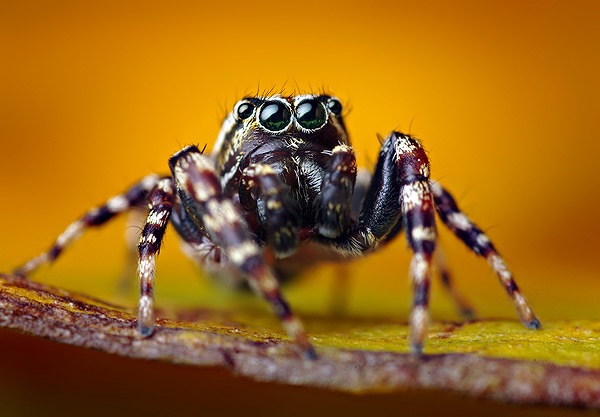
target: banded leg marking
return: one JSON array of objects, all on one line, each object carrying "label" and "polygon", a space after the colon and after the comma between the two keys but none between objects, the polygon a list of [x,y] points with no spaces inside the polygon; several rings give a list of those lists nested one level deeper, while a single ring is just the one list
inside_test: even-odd
[{"label": "banded leg marking", "polygon": [[409,273],[412,279],[413,295],[413,305],[410,317],[411,335],[411,350],[416,354],[421,354],[423,345],[427,334],[429,318],[428,307],[433,255],[437,236],[433,198],[429,184],[429,162],[424,150],[417,140],[406,135],[396,134],[395,148],[401,185],[400,196],[400,202],[407,240],[414,254],[410,264]]},{"label": "banded leg marking", "polygon": [[52,263],[61,253],[78,239],[87,228],[94,227],[102,225],[117,215],[133,207],[143,203],[148,193],[158,182],[160,178],[157,174],[152,174],[145,177],[122,194],[112,197],[103,205],[99,207],[91,209],[80,218],[69,225],[65,230],[56,240],[49,250],[36,257],[31,259],[21,266],[14,270],[14,274],[25,277],[31,274],[41,266],[46,263]]},{"label": "banded leg marking", "polygon": [[439,183],[431,182],[437,212],[442,220],[458,238],[464,242],[468,248],[480,256],[485,257],[509,295],[512,299],[521,320],[526,327],[537,330],[541,325],[531,306],[520,290],[502,258],[490,240],[458,207],[453,197]]},{"label": "banded leg marking", "polygon": [[161,244],[171,213],[173,202],[173,188],[171,179],[166,178],[159,181],[148,197],[150,210],[140,237],[138,248],[139,255],[138,262],[138,275],[140,287],[140,296],[138,306],[138,331],[144,337],[148,337],[153,333],[154,325],[153,292],[156,256],[160,249]]},{"label": "banded leg marking", "polygon": [[179,196],[191,218],[205,231],[211,240],[222,249],[224,257],[247,278],[251,287],[268,301],[279,318],[288,334],[299,346],[307,358],[316,358],[315,350],[310,343],[301,323],[291,310],[280,292],[279,285],[272,271],[265,262],[262,250],[253,239],[249,228],[241,214],[230,199],[223,194],[220,182],[216,174],[212,161],[201,153],[194,145],[182,150],[171,158],[170,163]]},{"label": "banded leg marking", "polygon": [[429,183],[429,165],[427,157],[420,143],[413,138],[398,132],[393,132],[386,137],[382,146],[375,171],[371,178],[369,187],[364,198],[358,222],[347,235],[328,241],[341,255],[351,257],[360,256],[365,252],[389,241],[403,230],[406,230],[408,243],[414,253],[409,270],[413,292],[413,305],[410,319],[411,329],[411,350],[417,354],[421,353],[428,326],[428,311],[430,280],[436,235],[435,220],[435,211]]},{"label": "banded leg marking", "polygon": [[248,210],[256,209],[257,201],[252,195],[253,191],[259,191],[257,196],[261,203],[259,207],[259,221],[264,222],[267,235],[267,242],[278,258],[284,258],[292,254],[297,248],[299,241],[299,217],[297,203],[292,199],[289,187],[281,181],[272,167],[264,164],[253,164],[245,169],[241,178],[239,195],[242,206]]}]

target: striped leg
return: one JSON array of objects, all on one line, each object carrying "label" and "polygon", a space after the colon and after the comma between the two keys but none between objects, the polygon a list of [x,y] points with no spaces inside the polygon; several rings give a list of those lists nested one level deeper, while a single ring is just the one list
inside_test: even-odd
[{"label": "striped leg", "polygon": [[127,190],[124,194],[117,195],[108,200],[104,205],[90,210],[79,219],[69,225],[61,235],[56,240],[49,250],[30,260],[18,268],[14,270],[14,274],[24,277],[28,276],[44,264],[53,262],[61,253],[82,235],[85,229],[102,225],[117,215],[127,210],[132,207],[143,203],[149,190],[153,188],[159,180],[159,175],[152,174],[147,176]]},{"label": "striped leg", "polygon": [[154,327],[153,298],[153,289],[155,273],[155,266],[156,256],[160,249],[163,236],[170,218],[173,201],[173,194],[172,179],[165,178],[160,180],[156,186],[150,193],[148,197],[150,210],[140,237],[138,248],[139,255],[138,262],[138,275],[140,286],[140,297],[138,305],[138,331],[144,337],[148,337],[153,333]]},{"label": "striped leg", "polygon": [[318,225],[320,234],[329,238],[337,238],[347,227],[351,223],[352,199],[357,172],[356,165],[356,158],[352,148],[346,145],[338,145],[332,151],[332,155],[322,181],[321,192],[316,202],[317,211],[316,218],[316,224]]},{"label": "striped leg", "polygon": [[263,224],[263,228],[266,232],[268,245],[275,251],[277,258],[284,258],[292,254],[297,248],[299,241],[298,229],[299,223],[299,211],[297,203],[293,200],[288,186],[283,183],[271,166],[262,164],[252,164],[243,171],[240,186],[240,201],[243,207],[250,211],[257,207],[257,199],[253,196],[253,192],[257,191],[256,195],[261,202],[259,209],[259,221]]},{"label": "striped leg", "polygon": [[232,201],[224,195],[212,161],[201,153],[195,145],[184,149],[172,157],[169,162],[175,179],[178,194],[189,215],[200,229],[204,230],[211,240],[222,249],[224,257],[247,278],[251,287],[265,298],[271,305],[290,337],[294,339],[307,358],[316,358],[315,353],[298,318],[293,314],[280,292],[279,285],[271,269],[266,263],[261,249],[254,241],[249,228],[241,214]]},{"label": "striped leg", "polygon": [[441,282],[453,299],[461,315],[467,319],[471,319],[475,316],[475,312],[472,306],[458,290],[453,283],[452,275],[448,266],[442,249],[438,243],[434,256],[434,260],[437,274],[439,277]]},{"label": "striped leg", "polygon": [[437,212],[442,220],[453,232],[456,236],[460,239],[475,253],[486,258],[488,262],[497,275],[508,294],[512,299],[514,303],[521,320],[526,327],[533,329],[539,329],[541,325],[528,301],[522,294],[503,260],[488,237],[461,212],[452,196],[438,183],[432,182],[431,184]]},{"label": "striped leg", "polygon": [[424,150],[418,141],[405,135],[401,135],[396,138],[395,148],[398,161],[399,179],[401,184],[400,197],[400,202],[408,244],[414,252],[410,265],[410,275],[412,279],[413,293],[413,305],[410,318],[411,332],[411,350],[416,354],[421,354],[423,344],[427,334],[430,279],[432,268],[432,260],[437,235],[435,221],[435,209],[429,183],[429,163]]},{"label": "striped leg", "polygon": [[436,235],[434,206],[429,184],[429,164],[424,150],[417,140],[398,132],[393,132],[386,137],[382,146],[375,171],[371,177],[370,184],[363,201],[358,221],[349,234],[328,241],[321,238],[321,242],[328,243],[340,254],[347,257],[359,256],[389,241],[399,234],[402,230],[406,230],[408,243],[414,253],[409,269],[413,290],[413,306],[410,319],[411,329],[411,350],[420,355],[427,330],[430,280]]}]

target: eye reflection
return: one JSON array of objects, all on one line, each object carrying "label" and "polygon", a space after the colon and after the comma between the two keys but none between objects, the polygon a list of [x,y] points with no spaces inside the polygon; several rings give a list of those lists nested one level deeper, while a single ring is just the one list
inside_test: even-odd
[{"label": "eye reflection", "polygon": [[342,112],[342,105],[341,103],[338,99],[332,98],[328,101],[327,106],[328,108],[334,115],[339,116]]},{"label": "eye reflection", "polygon": [[272,101],[264,104],[260,110],[259,119],[259,123],[267,130],[275,132],[283,130],[291,121],[291,113],[288,107],[280,101]]},{"label": "eye reflection", "polygon": [[241,104],[240,104],[237,110],[237,114],[239,118],[239,119],[243,120],[248,118],[251,117],[254,111],[254,107],[255,107],[252,103],[246,102]]},{"label": "eye reflection", "polygon": [[296,118],[301,127],[308,129],[316,129],[322,127],[325,123],[327,119],[326,111],[322,103],[315,99],[311,99],[301,102],[296,108]]}]

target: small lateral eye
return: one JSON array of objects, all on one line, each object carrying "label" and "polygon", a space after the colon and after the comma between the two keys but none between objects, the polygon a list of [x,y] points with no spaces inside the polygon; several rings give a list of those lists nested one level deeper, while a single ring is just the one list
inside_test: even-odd
[{"label": "small lateral eye", "polygon": [[273,132],[277,132],[286,128],[289,124],[291,120],[291,110],[283,102],[277,101],[269,101],[262,106],[259,113],[259,123],[266,129]]},{"label": "small lateral eye", "polygon": [[308,129],[317,129],[321,127],[326,123],[327,117],[326,111],[322,103],[315,99],[309,99],[302,102],[296,106],[296,118],[301,127]]},{"label": "small lateral eye", "polygon": [[246,119],[252,116],[255,107],[252,103],[248,102],[244,102],[238,106],[237,113],[238,118],[242,120]]},{"label": "small lateral eye", "polygon": [[338,116],[342,113],[342,105],[341,103],[338,99],[334,98],[330,98],[327,104],[328,109],[335,115]]}]

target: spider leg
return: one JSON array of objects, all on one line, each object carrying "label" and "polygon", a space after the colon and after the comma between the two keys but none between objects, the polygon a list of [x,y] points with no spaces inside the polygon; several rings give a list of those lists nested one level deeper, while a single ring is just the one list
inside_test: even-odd
[{"label": "spider leg", "polygon": [[240,212],[231,200],[224,195],[212,161],[201,153],[196,146],[190,146],[177,153],[169,161],[176,183],[177,192],[188,214],[194,221],[222,251],[228,262],[238,269],[248,280],[250,286],[267,300],[281,321],[289,336],[296,341],[306,357],[315,359],[316,355],[300,321],[293,313],[281,294],[278,283],[271,269],[266,263],[261,249],[256,243],[249,228]]},{"label": "spider leg", "polygon": [[[351,284],[351,269],[347,263],[340,263],[335,266],[335,274],[333,280],[331,291],[330,312],[335,316],[342,317],[347,311],[347,307],[349,303]],[[364,200],[371,181],[371,173],[365,169],[360,169],[356,175],[356,182],[354,186],[354,192],[351,200],[352,218],[355,219],[357,218]]]},{"label": "spider leg", "polygon": [[395,145],[399,175],[400,188],[400,202],[407,239],[408,243],[414,254],[412,258],[409,271],[412,279],[413,291],[413,305],[410,317],[411,333],[411,348],[414,353],[421,354],[428,326],[428,311],[430,280],[433,256],[437,234],[435,222],[435,211],[429,183],[429,162],[424,150],[418,141],[408,136],[391,134],[396,137]]},{"label": "spider leg", "polygon": [[[298,227],[299,223],[299,210],[296,202],[292,199],[290,189],[279,177],[271,166],[264,164],[253,164],[244,169],[241,179],[239,194],[242,207],[250,211],[256,208],[258,200],[259,204],[259,221],[263,224],[269,246],[274,250],[276,257],[283,258],[292,254],[297,248],[299,241]],[[252,197],[256,191],[256,198]]]},{"label": "spider leg", "polygon": [[351,221],[352,207],[352,198],[357,174],[356,163],[356,158],[352,148],[347,145],[338,145],[332,151],[332,155],[326,167],[321,185],[321,190],[316,201],[316,225],[318,226],[320,234],[329,238],[335,238],[341,235],[344,230],[346,230]]},{"label": "spider leg", "polygon": [[173,202],[173,193],[172,178],[161,179],[148,196],[150,210],[147,217],[139,240],[138,249],[139,256],[138,261],[138,275],[140,286],[140,296],[138,306],[138,331],[144,337],[150,336],[153,332],[154,326],[153,293],[156,255],[158,254],[164,234],[170,219]]},{"label": "spider leg", "polygon": [[110,198],[104,205],[90,210],[77,220],[70,224],[47,251],[38,256],[31,259],[21,266],[14,270],[14,274],[26,277],[32,273],[45,263],[52,263],[68,247],[81,236],[86,229],[92,227],[96,227],[102,225],[117,215],[133,207],[143,203],[148,193],[156,184],[160,178],[157,174],[152,174],[145,177],[140,181],[132,186],[124,193]]},{"label": "spider leg", "polygon": [[521,320],[526,327],[537,330],[541,325],[531,306],[520,290],[502,258],[488,237],[474,224],[468,218],[458,207],[453,197],[438,183],[432,181],[431,185],[437,212],[446,226],[476,254],[486,258],[488,262],[497,275],[508,294],[512,299]]},{"label": "spider leg", "polygon": [[424,150],[418,141],[406,135],[393,131],[384,141],[371,183],[364,200],[358,221],[347,235],[328,241],[322,238],[321,242],[332,245],[340,253],[346,256],[359,256],[390,240],[404,229],[406,232],[408,243],[414,254],[409,269],[412,284],[413,304],[410,320],[411,330],[411,350],[420,355],[428,324],[428,311],[430,279],[436,237],[435,210],[429,183],[429,163]]},{"label": "spider leg", "polygon": [[434,256],[434,260],[436,272],[441,282],[453,299],[461,315],[467,319],[472,319],[475,315],[475,311],[471,305],[457,289],[453,283],[452,275],[449,268],[443,251],[438,243]]}]

